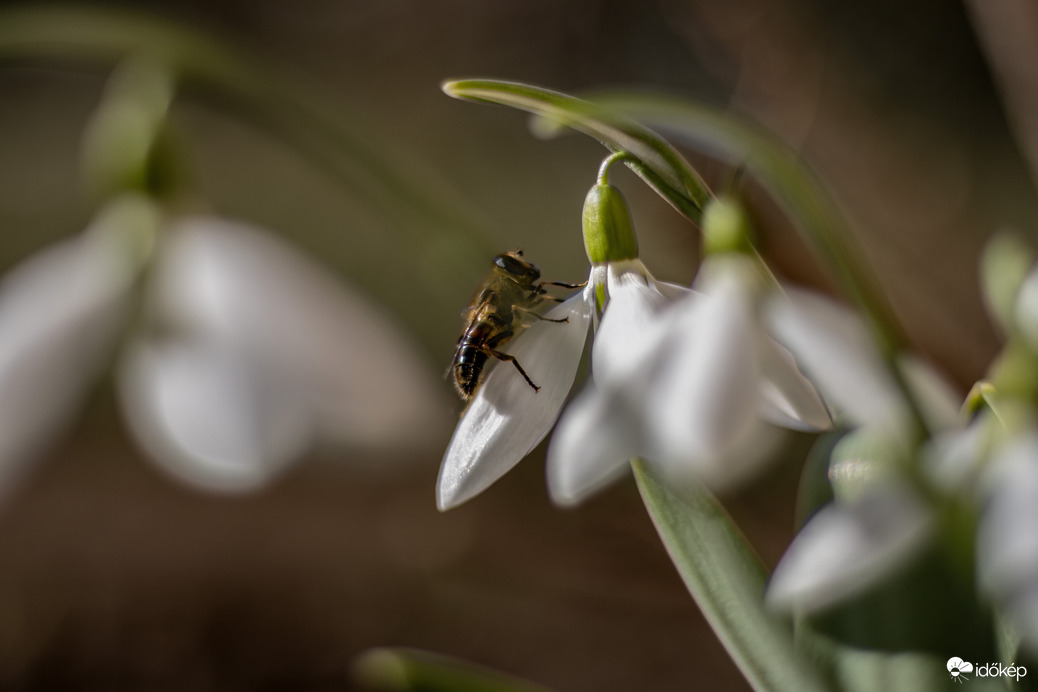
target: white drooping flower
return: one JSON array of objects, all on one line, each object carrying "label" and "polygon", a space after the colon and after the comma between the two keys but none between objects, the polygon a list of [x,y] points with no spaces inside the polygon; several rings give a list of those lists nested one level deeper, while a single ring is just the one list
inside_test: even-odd
[{"label": "white drooping flower", "polygon": [[655,280],[637,257],[636,245],[624,204],[615,189],[600,183],[589,195],[585,210],[585,246],[593,263],[587,289],[547,315],[570,317],[569,332],[539,321],[508,346],[536,382],[535,368],[555,378],[547,395],[534,393],[511,368],[495,368],[463,415],[442,464],[437,501],[442,510],[475,496],[516,464],[548,435],[572,386],[589,326],[603,297],[601,322],[592,351],[592,376],[581,395],[566,409],[549,450],[548,475],[552,497],[563,505],[577,501],[621,473],[632,456],[646,456],[676,477],[689,474],[719,485],[746,477],[769,452],[775,424],[802,430],[820,430],[831,423],[826,406],[785,349],[764,335],[757,315],[761,283],[752,259],[734,253],[707,263],[695,290]]},{"label": "white drooping flower", "polygon": [[83,233],[45,248],[12,269],[0,284],[0,495],[23,473],[28,462],[34,459],[41,446],[57,435],[75,412],[112,350],[128,309],[130,292],[141,266],[142,254],[135,235],[140,230],[146,235],[155,222],[154,212],[143,199],[128,195],[109,204]]},{"label": "white drooping flower", "polygon": [[592,384],[567,408],[549,450],[549,481],[553,498],[562,505],[577,502],[624,470],[630,457],[640,456],[659,466],[671,479],[694,478],[717,487],[735,483],[751,474],[770,453],[776,425],[803,430],[820,430],[831,423],[824,403],[797,367],[789,353],[765,334],[757,315],[762,283],[752,259],[735,254],[706,259],[693,290],[664,285],[636,272],[610,269],[609,299],[592,355]]},{"label": "white drooping flower", "polygon": [[[22,474],[42,446],[61,432],[108,359],[118,354],[121,402],[126,419],[151,456],[171,474],[196,486],[219,490],[246,490],[263,484],[289,463],[321,443],[360,452],[406,452],[435,438],[442,422],[439,387],[399,329],[374,308],[269,235],[239,223],[209,218],[190,218],[168,223],[155,203],[139,195],[123,195],[105,207],[85,232],[47,247],[11,270],[0,284],[0,495]],[[142,288],[148,299],[144,313],[132,315],[134,293]],[[119,336],[130,337],[122,348],[116,349]]]},{"label": "white drooping flower", "polygon": [[439,426],[439,389],[398,328],[377,310],[270,235],[246,224],[212,217],[182,218],[165,231],[149,293],[148,318],[151,329],[131,347],[120,373],[124,410],[132,429],[155,460],[171,474],[194,485],[220,490],[246,490],[267,482],[292,461],[317,445],[333,445],[360,451],[408,451],[431,440]]},{"label": "white drooping flower", "polygon": [[508,351],[541,388],[535,391],[513,368],[492,367],[464,411],[442,461],[436,492],[438,509],[445,510],[461,504],[483,491],[513,467],[546,437],[554,425],[573,385],[584,350],[588,334],[597,312],[598,292],[604,292],[608,266],[614,263],[634,262],[638,267],[636,242],[626,205],[619,191],[605,183],[605,165],[598,182],[587,195],[583,214],[585,247],[592,267],[586,287],[546,313],[547,320],[567,320],[563,322],[537,320],[508,344]]}]

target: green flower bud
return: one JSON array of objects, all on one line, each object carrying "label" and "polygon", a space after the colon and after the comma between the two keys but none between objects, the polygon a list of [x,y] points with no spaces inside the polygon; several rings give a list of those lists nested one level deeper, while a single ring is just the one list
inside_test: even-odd
[{"label": "green flower bud", "polygon": [[828,475],[835,498],[845,502],[851,502],[865,494],[870,487],[889,481],[897,477],[897,468],[898,449],[895,444],[873,432],[862,429],[858,429],[846,435],[834,446],[830,460]]},{"label": "green flower bud", "polygon": [[711,199],[704,209],[702,225],[704,240],[704,249],[706,254],[719,254],[729,252],[747,253],[752,250],[752,232],[750,220],[743,205],[734,198],[727,196],[719,196]]},{"label": "green flower bud", "polygon": [[593,263],[599,263],[634,259],[638,257],[637,243],[627,205],[620,191],[607,183],[600,183],[592,187],[586,198],[583,210],[583,223],[585,247],[588,259]]}]

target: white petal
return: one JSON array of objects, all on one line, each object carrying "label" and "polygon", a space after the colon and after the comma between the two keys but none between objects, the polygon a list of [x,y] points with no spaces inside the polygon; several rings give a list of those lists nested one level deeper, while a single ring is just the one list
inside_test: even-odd
[{"label": "white petal", "polygon": [[653,281],[654,287],[670,301],[675,301],[684,298],[690,294],[695,293],[691,288],[667,282],[657,281]]},{"label": "white petal", "polygon": [[604,391],[592,383],[565,409],[553,435],[548,451],[548,475],[549,487],[553,500],[560,505],[576,504],[611,482],[626,470],[628,460],[640,453],[640,433],[636,411],[631,411],[620,391]]},{"label": "white petal", "polygon": [[160,345],[139,345],[124,362],[121,375],[123,409],[134,433],[159,466],[177,478],[204,489],[224,491],[248,491],[265,483],[310,445],[309,411],[286,383],[277,381],[272,372],[247,361],[238,353],[217,344],[197,341],[182,343],[168,341]]},{"label": "white petal", "polygon": [[812,384],[798,369],[795,360],[788,350],[770,338],[763,338],[762,343],[762,374],[758,383],[757,413],[765,420],[773,424],[795,430],[808,431],[818,431],[830,428],[832,423],[827,407]]},{"label": "white petal", "polygon": [[775,296],[766,303],[765,316],[770,333],[794,354],[798,363],[829,401],[859,425],[869,425],[881,429],[897,430],[906,413],[905,405],[883,364],[866,328],[856,314],[832,301],[807,291],[788,289],[787,296]]},{"label": "white petal", "polygon": [[1025,587],[1038,589],[1038,477],[1038,435],[1031,434],[1016,440],[998,453],[985,473],[984,484],[985,503],[978,529],[977,548],[977,563],[981,584],[991,593],[1003,599],[1015,591]]},{"label": "white petal", "polygon": [[943,430],[936,433],[922,450],[921,457],[922,468],[932,482],[949,494],[960,493],[964,495],[971,493],[988,448],[991,443],[992,431],[985,423],[985,418],[981,417],[964,427]]},{"label": "white petal", "polygon": [[874,585],[909,560],[931,535],[934,521],[931,512],[907,488],[891,485],[883,487],[875,486],[855,503],[830,505],[815,515],[796,537],[777,567],[768,586],[767,600],[770,605],[783,610],[821,611]]},{"label": "white petal", "polygon": [[1038,651],[1038,582],[1032,582],[1004,602],[1002,610],[1005,614],[1006,619],[1012,624],[1020,636],[1022,647],[1032,654]]},{"label": "white petal", "polygon": [[680,453],[674,447],[660,446],[659,441],[650,439],[645,442],[646,451],[640,454],[652,462],[671,483],[679,485],[693,481],[702,483],[715,492],[721,493],[748,481],[758,475],[762,467],[772,460],[783,439],[784,431],[780,428],[765,423],[753,416],[750,423],[729,441],[727,448],[722,453],[712,456],[701,456],[691,457]]},{"label": "white petal", "polygon": [[670,336],[661,356],[661,367],[654,377],[651,396],[647,397],[645,412],[652,437],[664,448],[666,457],[699,460],[712,464],[726,454],[754,423],[758,367],[758,334],[751,296],[736,274],[728,274],[713,287],[709,295],[689,297],[672,305]]},{"label": "white petal", "polygon": [[594,342],[592,357],[592,365],[595,379],[600,382],[619,381],[632,376],[644,378],[659,345],[667,330],[666,320],[661,319],[660,312],[669,301],[648,278],[633,272],[616,272],[610,266],[609,291],[610,297]]},{"label": "white petal", "polygon": [[509,362],[497,363],[490,371],[463,414],[442,462],[437,489],[437,503],[441,510],[456,506],[479,494],[527,455],[550,431],[572,386],[583,351],[591,319],[593,291],[572,295],[545,315],[552,320],[568,316],[569,322],[564,324],[537,321],[503,349],[516,358],[530,377],[541,389],[535,392]]},{"label": "white petal", "polygon": [[1015,439],[1000,450],[991,461],[982,479],[981,487],[984,503],[978,528],[976,561],[980,585],[997,603],[1009,622],[1019,631],[1024,645],[1032,652],[1038,651],[1038,524],[1038,433],[1033,431]]},{"label": "white petal", "polygon": [[380,311],[273,236],[240,223],[212,218],[185,218],[172,231],[173,236],[162,257],[155,296],[155,313],[205,337],[228,342],[251,358],[265,363],[308,394],[323,440],[363,447],[412,446],[435,438],[445,422],[441,415],[447,408],[442,399],[442,388],[401,330]]},{"label": "white petal", "polygon": [[96,229],[85,234],[52,245],[11,270],[0,285],[0,492],[21,473],[23,465],[37,448],[58,432],[76,408],[97,370],[101,367],[122,322],[135,269],[112,235]]}]

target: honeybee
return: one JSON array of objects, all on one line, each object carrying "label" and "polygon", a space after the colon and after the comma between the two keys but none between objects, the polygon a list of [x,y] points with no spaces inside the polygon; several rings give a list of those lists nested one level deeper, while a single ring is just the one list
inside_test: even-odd
[{"label": "honeybee", "polygon": [[536,392],[541,388],[533,382],[515,357],[498,350],[529,325],[528,318],[557,323],[567,323],[569,318],[551,319],[542,316],[535,311],[546,302],[562,300],[548,295],[545,286],[557,286],[574,289],[585,285],[556,282],[538,282],[541,273],[538,267],[524,260],[522,250],[517,250],[498,255],[494,258],[492,269],[475,293],[471,305],[464,311],[465,327],[459,339],[451,368],[455,387],[463,400],[469,401],[480,384],[484,368],[489,357],[510,362]]}]

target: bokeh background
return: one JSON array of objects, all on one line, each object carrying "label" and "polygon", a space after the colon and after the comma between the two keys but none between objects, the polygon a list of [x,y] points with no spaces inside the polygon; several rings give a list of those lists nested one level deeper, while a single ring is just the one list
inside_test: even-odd
[{"label": "bokeh background", "polygon": [[[399,321],[436,377],[449,364],[464,308],[491,252],[522,247],[550,279],[580,280],[586,272],[579,227],[581,204],[603,154],[598,144],[579,136],[537,141],[518,112],[451,101],[438,88],[447,77],[486,76],[526,81],[570,92],[611,87],[649,89],[696,98],[752,118],[796,148],[830,186],[916,346],[963,388],[981,375],[998,341],[980,306],[976,258],[987,236],[1006,227],[1031,234],[1038,214],[1035,195],[964,7],[939,0],[832,2],[817,0],[503,2],[218,1],[104,4],[202,30],[274,67],[304,89],[326,90],[354,132],[391,158],[469,225],[448,256],[417,257],[408,237],[443,233],[444,218],[401,222],[306,154],[204,91],[183,91],[170,114],[190,161],[192,193],[214,211],[275,230]],[[181,486],[150,465],[122,423],[111,383],[103,377],[73,427],[49,445],[29,476],[0,508],[0,688],[15,690],[92,689],[351,689],[349,662],[369,646],[412,646],[469,659],[563,690],[745,689],[745,684],[697,612],[660,545],[629,480],[575,510],[557,511],[545,497],[542,449],[482,496],[444,515],[434,509],[434,478],[458,407],[444,382],[437,438],[410,455],[320,449],[259,493],[242,496],[211,495]],[[48,243],[83,228],[92,213],[79,176],[80,139],[113,65],[61,55],[45,58],[0,58],[0,266],[7,269]],[[698,253],[696,232],[634,177],[622,171],[615,178],[630,199],[646,264],[662,279],[690,282]],[[772,565],[792,535],[797,464],[811,440],[795,439],[786,464],[725,502]],[[824,288],[832,283],[764,196],[751,187],[766,255],[786,278]],[[722,181],[731,168],[688,152],[712,184]]]}]

